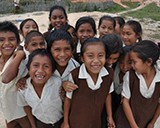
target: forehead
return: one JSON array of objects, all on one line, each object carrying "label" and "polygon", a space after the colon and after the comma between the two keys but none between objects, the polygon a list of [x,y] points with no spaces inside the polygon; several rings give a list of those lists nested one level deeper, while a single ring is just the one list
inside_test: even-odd
[{"label": "forehead", "polygon": [[89,23],[82,23],[79,27],[78,29],[92,29],[92,25]]},{"label": "forehead", "polygon": [[53,42],[52,45],[54,47],[67,47],[65,46],[71,47],[70,43],[68,42],[70,41],[64,40],[57,40]]},{"label": "forehead", "polygon": [[35,55],[32,60],[32,63],[41,63],[45,64],[43,63],[47,64],[51,64],[51,61],[48,56],[44,55],[43,56],[41,55]]},{"label": "forehead", "polygon": [[102,19],[102,24],[108,25],[112,25],[113,27],[113,21],[112,21],[108,19],[104,19],[103,21]]},{"label": "forehead", "polygon": [[64,12],[62,10],[58,9],[54,9],[51,14],[52,16],[56,16],[63,15],[64,17]]},{"label": "forehead", "polygon": [[85,52],[92,52],[90,51],[95,52],[102,52],[103,51],[104,53],[105,49],[105,46],[101,43],[103,42],[97,42],[95,43],[94,41],[94,44],[90,43],[87,45],[86,46],[85,50],[84,48]]},{"label": "forehead", "polygon": [[16,37],[15,33],[10,31],[0,31],[0,37],[6,37],[4,38],[9,37]]},{"label": "forehead", "polygon": [[130,31],[134,32],[134,31],[131,25],[126,25],[128,24],[124,25],[123,30],[124,31]]},{"label": "forehead", "polygon": [[36,23],[34,21],[30,20],[28,20],[24,25],[24,26],[31,25],[35,25],[36,27]]},{"label": "forehead", "polygon": [[40,41],[45,39],[41,36],[37,36],[39,35],[35,36],[34,36],[30,38],[30,41],[35,41],[35,40],[39,41],[40,39]]}]

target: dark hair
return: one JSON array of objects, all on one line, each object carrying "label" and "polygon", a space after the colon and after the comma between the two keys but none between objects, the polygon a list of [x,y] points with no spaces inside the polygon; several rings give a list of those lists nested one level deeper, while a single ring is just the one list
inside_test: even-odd
[{"label": "dark hair", "polygon": [[84,17],[79,18],[76,23],[75,28],[76,33],[81,25],[86,23],[90,24],[95,34],[97,33],[95,21],[92,17],[88,16],[84,16]]},{"label": "dark hair", "polygon": [[16,24],[15,26],[12,22],[8,21],[3,21],[5,22],[0,22],[0,32],[8,32],[6,31],[13,32],[14,33],[16,37],[17,43],[20,43],[20,39],[18,27],[17,29]]},{"label": "dark hair", "polygon": [[115,29],[116,23],[116,22],[114,18],[110,16],[106,15],[102,16],[99,20],[99,23],[98,27],[100,27],[100,25],[101,25],[103,20],[108,20],[112,22]]},{"label": "dark hair", "polygon": [[23,20],[20,25],[20,28],[19,28],[21,32],[23,28],[26,23],[26,22],[31,21],[33,21],[35,24],[39,32],[39,27],[37,23],[34,19],[30,18],[26,18],[28,19]]},{"label": "dark hair", "polygon": [[125,19],[124,21],[123,17],[117,16],[112,18],[116,19],[114,20],[117,21],[121,28],[122,27],[123,27],[125,23]]},{"label": "dark hair", "polygon": [[106,47],[107,51],[106,55],[107,55],[108,58],[111,54],[117,53],[121,53],[121,49],[123,45],[122,41],[120,36],[114,33],[110,34],[108,34],[102,37],[101,39],[104,43]]},{"label": "dark hair", "polygon": [[66,31],[71,28],[73,28],[75,31],[75,28],[69,24],[66,24],[62,26],[61,29],[62,30]]},{"label": "dark hair", "polygon": [[56,41],[60,40],[64,40],[68,41],[73,51],[74,47],[73,46],[73,41],[71,35],[66,31],[59,29],[61,30],[55,30],[50,33],[47,45],[48,52],[49,50],[51,53],[51,48],[53,43]]},{"label": "dark hair", "polygon": [[147,60],[152,59],[152,66],[156,64],[156,62],[159,58],[160,54],[160,48],[153,42],[149,40],[143,40],[139,42],[134,44],[131,49],[131,51],[136,52],[139,58],[144,62],[149,61]]},{"label": "dark hair", "polygon": [[83,55],[83,54],[85,51],[86,47],[90,45],[91,44],[98,44],[96,43],[103,45],[106,52],[106,48],[105,45],[99,38],[93,37],[91,38],[89,38],[84,41],[81,47],[81,53],[80,53],[82,57]]},{"label": "dark hair", "polygon": [[[61,10],[64,14],[65,18],[68,19],[68,17],[66,11],[63,6],[57,5],[55,5],[51,7],[50,10],[49,15],[49,19],[51,19],[52,12],[55,10]],[[53,27],[51,23],[49,25],[48,31],[52,30]]]},{"label": "dark hair", "polygon": [[123,60],[126,55],[129,54],[130,50],[131,52],[131,47],[133,46],[125,46],[123,47],[122,47],[120,55],[119,60]]},{"label": "dark hair", "polygon": [[38,50],[34,50],[29,56],[29,60],[28,58],[27,66],[26,64],[28,71],[30,68],[30,66],[32,62],[34,57],[38,55],[43,56],[47,56],[51,62],[52,66],[52,72],[54,72],[56,68],[55,66],[55,62],[51,54],[45,49],[36,49]]},{"label": "dark hair", "polygon": [[[31,38],[36,36],[40,36],[44,38],[44,37],[42,33],[38,31],[34,30],[30,31],[29,33],[27,33],[25,41],[25,44],[28,44],[30,42]],[[44,39],[44,40],[45,40],[46,39]]]},{"label": "dark hair", "polygon": [[141,41],[142,39],[142,29],[141,25],[138,21],[132,20],[130,20],[126,22],[125,25],[127,25],[131,26],[131,27],[136,34],[137,36],[138,34],[138,41]]}]

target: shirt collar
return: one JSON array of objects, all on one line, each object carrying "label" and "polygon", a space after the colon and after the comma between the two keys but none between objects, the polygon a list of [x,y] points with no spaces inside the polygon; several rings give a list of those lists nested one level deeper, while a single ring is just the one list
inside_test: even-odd
[{"label": "shirt collar", "polygon": [[80,53],[81,51],[81,46],[80,39],[77,44],[76,53]]}]

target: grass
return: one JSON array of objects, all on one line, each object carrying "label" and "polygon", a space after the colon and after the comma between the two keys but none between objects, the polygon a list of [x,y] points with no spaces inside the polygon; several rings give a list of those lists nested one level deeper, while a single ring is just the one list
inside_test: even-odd
[{"label": "grass", "polygon": [[127,16],[125,15],[130,16],[136,18],[141,19],[145,17],[145,18],[149,18],[157,21],[160,21],[160,7],[159,7],[154,3],[152,3],[143,8],[139,10],[134,12],[126,13],[123,15]]}]

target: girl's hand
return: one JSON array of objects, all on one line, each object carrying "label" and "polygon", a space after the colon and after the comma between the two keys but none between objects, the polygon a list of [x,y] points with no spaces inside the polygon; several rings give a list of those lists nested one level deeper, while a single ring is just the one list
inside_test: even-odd
[{"label": "girl's hand", "polygon": [[71,92],[78,88],[78,86],[77,85],[72,83],[73,82],[67,81],[63,81],[62,85],[65,91],[67,92]]},{"label": "girl's hand", "polygon": [[115,124],[112,118],[108,118],[107,120],[108,124],[108,128],[115,128]]},{"label": "girl's hand", "polygon": [[18,91],[20,89],[23,90],[24,90],[26,86],[26,79],[28,78],[23,78],[19,80],[16,85]]},{"label": "girl's hand", "polygon": [[70,128],[68,123],[64,123],[64,121],[61,126],[61,128]]}]

